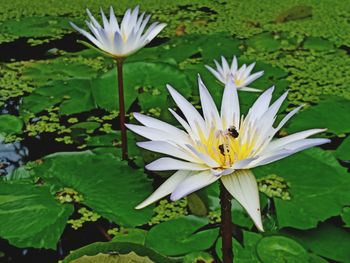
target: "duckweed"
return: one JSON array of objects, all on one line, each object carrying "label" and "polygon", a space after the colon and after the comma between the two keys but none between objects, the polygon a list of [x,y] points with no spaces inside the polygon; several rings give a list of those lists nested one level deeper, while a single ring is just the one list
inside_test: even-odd
[{"label": "duckweed", "polygon": [[187,209],[187,200],[188,199],[184,198],[174,202],[170,202],[167,200],[161,200],[158,205],[154,208],[154,212],[155,214],[148,223],[149,225],[153,225],[157,224],[177,218],[183,215],[187,215],[188,214]]},{"label": "duckweed", "polygon": [[278,176],[275,174],[270,174],[263,178],[261,178],[257,180],[259,189],[259,191],[267,195],[268,197],[273,198],[280,198],[283,200],[290,200],[291,196],[289,192],[290,184],[283,179],[283,178]]}]

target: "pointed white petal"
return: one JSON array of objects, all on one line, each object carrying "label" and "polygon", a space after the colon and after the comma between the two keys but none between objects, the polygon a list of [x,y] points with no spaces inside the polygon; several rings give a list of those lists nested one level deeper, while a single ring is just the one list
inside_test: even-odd
[{"label": "pointed white petal", "polygon": [[207,65],[204,66],[218,79],[221,83],[225,84],[225,80],[222,76],[221,74],[211,67]]},{"label": "pointed white petal", "polygon": [[178,200],[185,196],[209,185],[213,183],[219,179],[220,177],[214,175],[209,171],[203,171],[205,172],[196,173],[189,176],[184,179],[176,188],[172,193],[170,197],[171,200],[174,201]]},{"label": "pointed white petal", "polygon": [[202,160],[202,163],[205,163],[207,166],[215,168],[220,166],[217,162],[208,155],[207,154],[198,152],[193,146],[188,144],[189,145],[186,145],[191,151],[194,154],[198,157],[198,159]]},{"label": "pointed white petal", "polygon": [[161,141],[148,141],[144,142],[138,142],[136,143],[138,146],[148,150],[160,153],[165,154],[181,159],[192,162],[199,163],[203,163],[203,162],[189,151],[171,144],[167,142]]},{"label": "pointed white petal", "polygon": [[145,207],[155,202],[173,192],[177,186],[182,181],[188,176],[192,173],[188,171],[182,171],[180,170],[175,173],[169,178],[160,186],[156,189],[156,191],[152,193],[149,197],[137,206],[136,205],[135,209],[140,209]]},{"label": "pointed white petal", "polygon": [[199,136],[200,133],[204,133],[208,131],[207,130],[205,126],[204,120],[197,110],[195,109],[193,105],[189,102],[180,94],[173,88],[169,85],[166,86],[175,102],[185,116],[192,130],[192,131],[196,131],[198,136]]},{"label": "pointed white petal", "polygon": [[207,125],[207,128],[210,128],[214,123],[214,126],[221,130],[222,129],[221,124],[221,119],[214,101],[211,96],[208,90],[202,81],[199,75],[198,76],[198,81],[200,97],[203,114]]},{"label": "pointed white petal", "polygon": [[177,137],[170,133],[165,132],[157,129],[139,125],[129,124],[125,124],[127,128],[147,139],[152,140],[162,141],[175,142],[179,144],[184,143],[186,142],[181,142]]},{"label": "pointed white petal", "polygon": [[117,20],[112,6],[110,6],[110,21],[109,21],[111,28],[112,28],[116,31],[120,32],[120,30],[119,25]]},{"label": "pointed white petal", "polygon": [[246,78],[248,79],[245,79],[244,84],[246,86],[248,85],[257,79],[261,77],[264,73],[264,71],[260,71],[258,72],[253,74]]},{"label": "pointed white petal", "polygon": [[229,127],[233,125],[238,129],[239,129],[239,123],[240,109],[238,97],[237,90],[232,81],[230,80],[225,86],[225,87],[222,100],[221,109],[221,116],[223,128],[224,130],[229,128]]},{"label": "pointed white petal", "polygon": [[156,37],[164,28],[167,24],[163,23],[161,23],[154,26],[155,27],[150,30],[147,30],[144,37],[145,37],[146,43],[146,44],[148,43]]},{"label": "pointed white petal", "polygon": [[96,38],[86,31],[80,28],[73,23],[71,21],[70,24],[73,28],[86,37],[96,46],[101,49],[102,49],[102,45],[101,44]]},{"label": "pointed white petal", "polygon": [[222,66],[223,72],[225,75],[230,73],[230,68],[226,59],[224,58],[226,57],[221,56]]},{"label": "pointed white petal", "polygon": [[247,114],[247,119],[253,120],[258,119],[265,113],[269,106],[272,96],[272,94],[274,90],[274,86],[272,86],[272,87],[268,89],[263,93],[258,98],[250,109],[248,115]]},{"label": "pointed white petal", "polygon": [[249,170],[238,170],[232,174],[221,177],[221,179],[225,187],[236,200],[244,207],[256,226],[260,231],[264,231],[262,223],[261,216],[259,197],[259,193],[257,184],[254,174]]},{"label": "pointed white petal", "polygon": [[270,152],[279,149],[285,145],[299,140],[304,139],[315,134],[320,133],[326,131],[326,129],[311,129],[307,130],[289,135],[282,138],[276,139],[271,141],[269,145],[266,148],[264,152]]},{"label": "pointed white petal", "polygon": [[100,25],[91,13],[89,9],[86,10],[89,17],[94,26],[98,29],[102,28],[101,27]]},{"label": "pointed white petal", "polygon": [[172,134],[176,137],[178,137],[178,140],[190,143],[189,136],[185,132],[174,126],[167,123],[151,117],[136,112],[132,114],[135,118],[137,120],[144,125],[149,127],[152,128],[158,129],[165,132]]},{"label": "pointed white petal", "polygon": [[276,130],[276,132],[280,130],[288,121],[291,118],[304,106],[300,106],[294,109],[290,112],[281,120],[279,124],[275,130]]},{"label": "pointed white petal", "polygon": [[254,88],[248,87],[245,87],[237,89],[240,91],[255,92],[262,92],[262,90]]},{"label": "pointed white petal", "polygon": [[238,66],[237,60],[236,56],[233,56],[233,60],[232,61],[230,70],[232,75],[234,75],[236,73]]},{"label": "pointed white petal", "polygon": [[246,68],[246,69],[243,75],[243,78],[246,79],[250,74],[256,63],[255,62],[251,64]]},{"label": "pointed white petal", "polygon": [[207,165],[201,164],[182,161],[176,159],[165,157],[158,159],[149,164],[145,166],[146,169],[154,171],[158,171],[177,170],[201,171],[209,169]]}]

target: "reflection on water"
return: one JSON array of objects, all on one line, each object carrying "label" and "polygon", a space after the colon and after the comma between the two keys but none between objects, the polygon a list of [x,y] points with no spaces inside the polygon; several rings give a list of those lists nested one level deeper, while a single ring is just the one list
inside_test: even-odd
[{"label": "reflection on water", "polygon": [[18,141],[11,143],[4,143],[4,139],[0,137],[0,175],[4,180],[9,179],[9,176],[13,170],[23,164],[23,159],[28,156],[28,149],[21,144],[22,143]]}]

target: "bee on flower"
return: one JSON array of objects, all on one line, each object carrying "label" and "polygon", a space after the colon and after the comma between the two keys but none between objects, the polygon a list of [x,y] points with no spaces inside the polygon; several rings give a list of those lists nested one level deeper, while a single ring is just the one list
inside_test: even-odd
[{"label": "bee on flower", "polygon": [[182,114],[184,118],[170,108],[169,110],[183,128],[182,130],[174,126],[154,118],[137,113],[133,116],[143,125],[126,124],[129,129],[149,140],[137,143],[139,147],[171,156],[158,159],[147,165],[146,169],[153,171],[177,171],[169,178],[152,194],[135,208],[140,209],[170,194],[170,199],[176,201],[189,194],[220,180],[229,193],[243,206],[252,219],[259,230],[263,231],[260,209],[259,194],[257,183],[254,175],[251,170],[252,168],[271,163],[308,148],[330,142],[326,138],[307,138],[326,129],[311,129],[292,134],[282,138],[272,139],[289,119],[299,111],[300,107],[289,112],[274,128],[274,123],[279,109],[287,96],[287,92],[271,104],[274,87],[268,88],[254,103],[245,117],[241,116],[237,89],[232,80],[227,80],[223,94],[220,113],[207,89],[199,76],[198,81],[200,98],[202,109],[202,115],[197,111],[194,106],[172,87],[168,85],[167,88]]}]

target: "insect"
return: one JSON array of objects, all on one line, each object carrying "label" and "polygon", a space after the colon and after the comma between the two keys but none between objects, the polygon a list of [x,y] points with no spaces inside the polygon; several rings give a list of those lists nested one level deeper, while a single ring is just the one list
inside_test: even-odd
[{"label": "insect", "polygon": [[228,132],[233,138],[237,138],[239,135],[238,131],[237,131],[235,126],[231,126],[228,128]]},{"label": "insect", "polygon": [[219,149],[221,154],[225,156],[225,154],[229,152],[228,146],[223,144],[222,144],[218,146],[218,150]]}]

